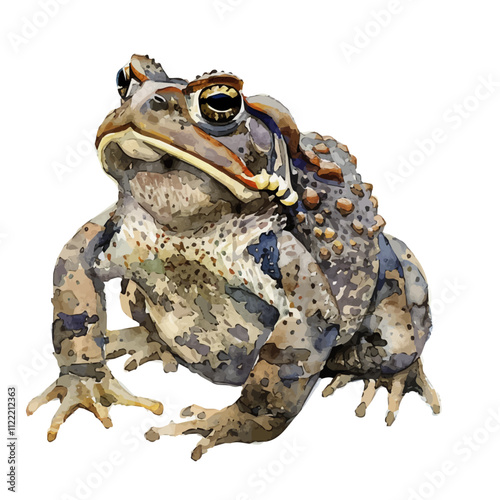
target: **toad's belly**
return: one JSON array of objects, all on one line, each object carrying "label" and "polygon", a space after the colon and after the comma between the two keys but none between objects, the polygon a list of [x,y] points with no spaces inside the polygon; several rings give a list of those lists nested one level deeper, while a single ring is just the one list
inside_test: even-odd
[{"label": "toad's belly", "polygon": [[175,267],[174,272],[166,271],[166,276],[155,284],[154,290],[145,290],[148,311],[156,326],[160,337],[183,365],[215,383],[235,385],[242,385],[247,378],[255,362],[261,347],[269,336],[280,315],[278,310],[243,286],[231,286],[223,279],[192,262],[187,262]]}]

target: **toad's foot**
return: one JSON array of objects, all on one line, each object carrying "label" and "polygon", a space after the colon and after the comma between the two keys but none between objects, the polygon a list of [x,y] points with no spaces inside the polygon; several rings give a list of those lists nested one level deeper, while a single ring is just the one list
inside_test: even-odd
[{"label": "toad's foot", "polygon": [[172,422],[163,427],[152,427],[144,436],[150,441],[156,441],[163,435],[174,436],[196,434],[203,436],[191,454],[191,458],[196,461],[211,448],[222,443],[264,441],[272,439],[281,433],[287,425],[286,419],[281,416],[274,416],[268,414],[257,416],[241,410],[237,403],[221,410],[210,410],[194,405],[182,410],[181,417],[187,417],[197,415],[198,419],[180,423]]},{"label": "toad's foot", "polygon": [[[417,392],[432,409],[434,414],[440,414],[440,403],[438,394],[432,386],[424,373],[421,359],[419,358],[403,371],[389,375],[383,375],[376,379],[364,379],[364,390],[362,395],[361,402],[355,410],[355,414],[359,417],[365,417],[366,410],[372,401],[378,389],[382,386],[388,390],[388,410],[385,421],[389,427],[394,423],[403,397],[409,392],[413,391]],[[323,391],[323,397],[333,394],[335,390],[346,385],[350,381],[357,380],[361,377],[347,374],[338,374],[334,378]]]},{"label": "toad's foot", "polygon": [[159,416],[163,411],[163,406],[159,401],[134,396],[115,379],[107,367],[99,367],[99,374],[103,376],[98,379],[70,374],[62,375],[40,395],[34,398],[28,405],[26,411],[28,416],[33,414],[36,410],[46,403],[58,398],[61,403],[53,418],[47,434],[48,441],[55,441],[60,427],[65,421],[70,416],[79,408],[83,408],[91,412],[101,421],[105,428],[112,427],[112,422],[109,416],[109,407],[113,404],[119,404],[131,406],[138,406],[148,409]]},{"label": "toad's foot", "polygon": [[108,331],[107,334],[109,341],[106,348],[107,352],[106,359],[113,359],[126,354],[132,355],[126,361],[124,365],[125,370],[130,371],[134,370],[139,366],[149,361],[156,360],[161,360],[163,364],[163,370],[167,373],[177,371],[178,364],[174,357],[167,349],[167,347],[150,338],[150,332],[142,326],[138,326],[119,330]]}]

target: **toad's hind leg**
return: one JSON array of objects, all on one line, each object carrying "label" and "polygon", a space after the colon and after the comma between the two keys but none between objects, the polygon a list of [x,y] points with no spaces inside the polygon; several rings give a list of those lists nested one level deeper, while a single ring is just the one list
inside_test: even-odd
[{"label": "toad's hind leg", "polygon": [[123,311],[131,318],[138,322],[139,326],[118,330],[108,331],[107,336],[109,340],[106,351],[108,360],[127,354],[131,355],[125,363],[125,369],[130,371],[149,361],[156,360],[162,360],[164,372],[172,372],[177,370],[177,361],[159,337],[155,325],[147,311],[145,297],[135,283],[130,280],[123,280],[120,300]]},{"label": "toad's hind leg", "polygon": [[335,380],[325,389],[324,396],[329,395],[350,380],[365,380],[365,386],[360,405],[356,408],[356,416],[363,417],[377,390],[382,386],[388,390],[388,411],[385,422],[391,426],[395,419],[404,395],[412,391],[418,392],[431,407],[434,413],[439,413],[440,409],[439,398],[424,373],[420,356],[431,331],[431,320],[426,279],[420,265],[406,245],[390,236],[382,235],[379,239],[380,252],[378,256],[380,267],[379,276],[371,307],[360,329],[347,344],[334,348],[322,376],[332,376]]}]

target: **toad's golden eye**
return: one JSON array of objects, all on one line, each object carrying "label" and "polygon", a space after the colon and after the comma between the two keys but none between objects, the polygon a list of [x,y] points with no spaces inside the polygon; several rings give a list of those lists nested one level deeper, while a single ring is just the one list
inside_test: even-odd
[{"label": "toad's golden eye", "polygon": [[213,85],[204,89],[201,93],[199,99],[200,109],[203,116],[207,121],[223,124],[230,122],[240,111],[242,103],[242,98],[239,92],[234,88],[223,85]]},{"label": "toad's golden eye", "polygon": [[130,70],[128,65],[118,71],[116,78],[117,89],[121,98],[125,99],[130,83]]}]

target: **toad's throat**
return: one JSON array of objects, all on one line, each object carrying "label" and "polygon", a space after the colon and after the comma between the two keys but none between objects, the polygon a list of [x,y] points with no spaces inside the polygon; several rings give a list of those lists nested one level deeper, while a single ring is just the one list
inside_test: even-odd
[{"label": "toad's throat", "polygon": [[191,147],[189,151],[162,138],[153,137],[142,131],[137,131],[131,126],[125,129],[108,133],[99,141],[98,156],[105,170],[108,171],[105,150],[111,144],[117,144],[126,155],[132,158],[148,162],[156,162],[166,154],[191,165],[206,173],[226,187],[241,201],[247,202],[259,197],[258,189],[253,178],[253,174],[245,168],[242,172],[236,174],[205,159]]}]

